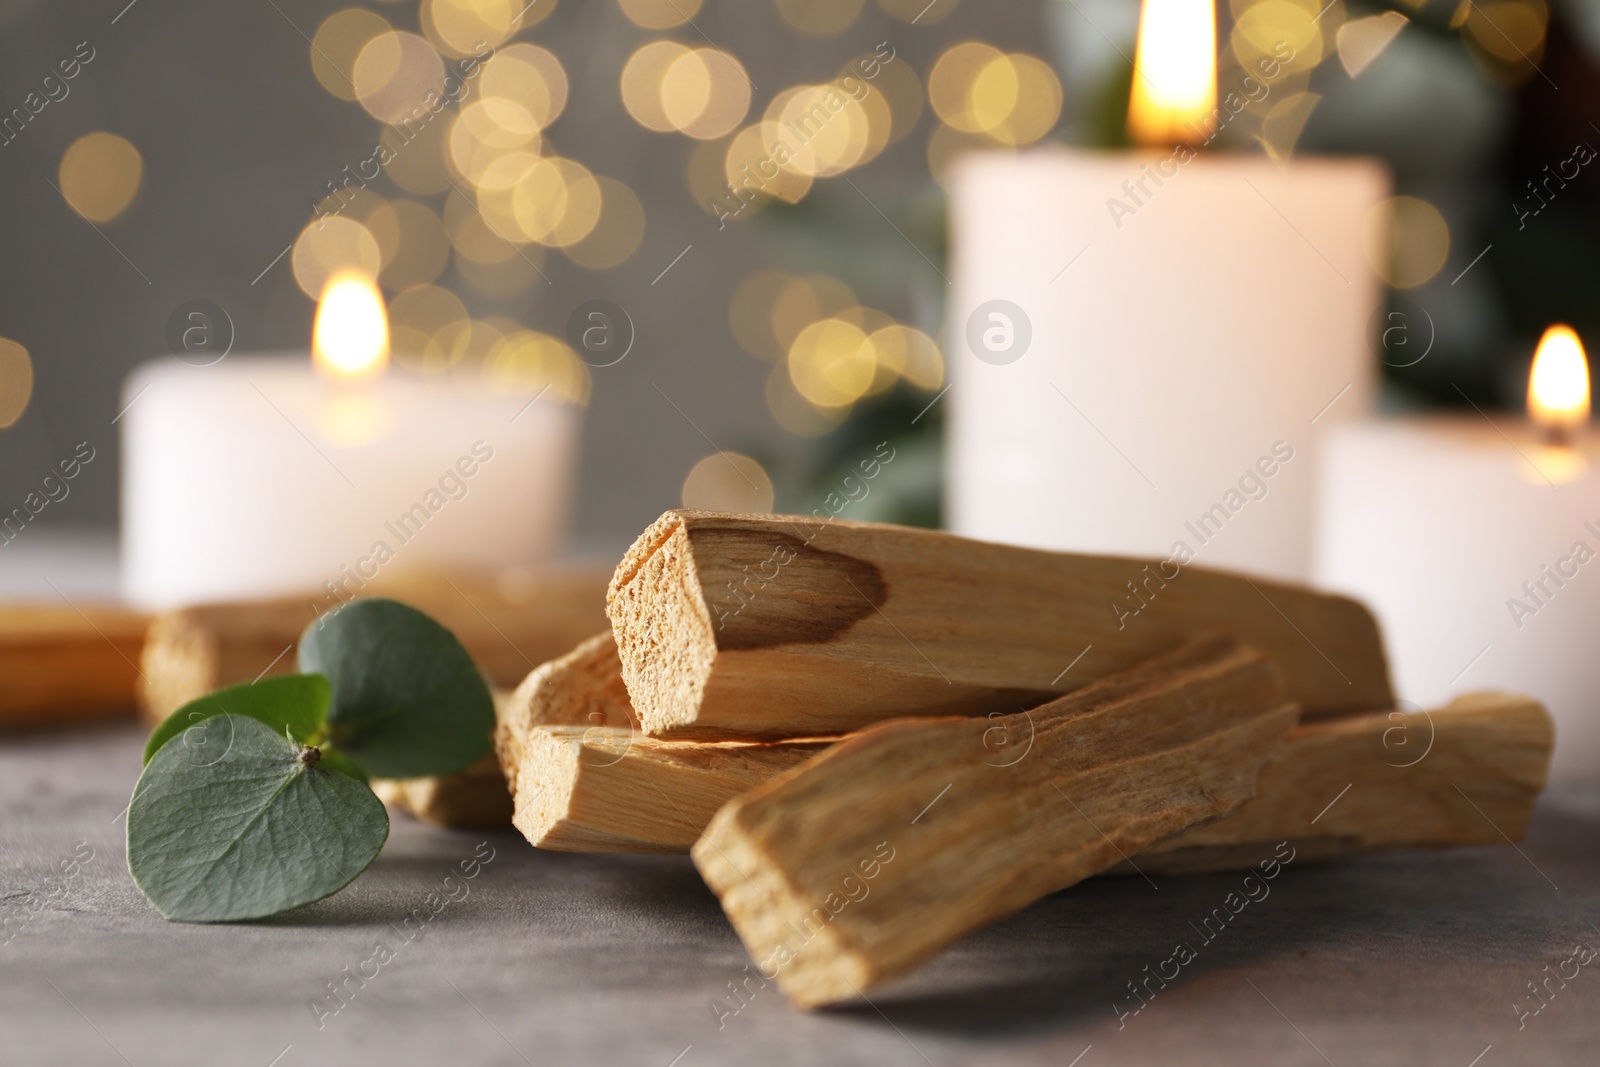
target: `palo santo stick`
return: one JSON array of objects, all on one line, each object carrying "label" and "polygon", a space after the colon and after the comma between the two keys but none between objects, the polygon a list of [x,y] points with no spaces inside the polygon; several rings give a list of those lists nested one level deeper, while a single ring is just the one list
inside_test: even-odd
[{"label": "palo santo stick", "polygon": [[1042,552],[970,541],[942,533],[874,524],[670,510],[636,541],[612,578],[607,604],[629,692],[647,735],[680,738],[804,736],[842,732],[891,717],[1013,712],[1177,646],[1199,633],[1224,632],[1268,653],[1284,671],[1292,698],[1312,717],[1393,706],[1382,648],[1374,618],[1356,601],[1189,566],[1164,578],[1155,562]]},{"label": "palo santo stick", "polygon": [[12,604],[0,608],[0,726],[27,726],[131,714],[139,680],[138,664],[149,619],[140,613],[107,607]]},{"label": "palo santo stick", "polygon": [[495,751],[511,794],[517,793],[526,742],[533,728],[543,725],[569,725],[619,728],[626,732],[633,730],[636,720],[621,676],[616,647],[609,630],[584,640],[575,649],[532,670],[505,702],[496,702],[497,722],[494,734]]},{"label": "palo santo stick", "polygon": [[1524,696],[1489,692],[1466,695],[1426,714],[1380,713],[1301,725],[1261,769],[1255,797],[1227,818],[1185,832],[1134,857],[1142,872],[1190,873],[1250,866],[1283,840],[1291,841],[1299,859],[1323,859],[1398,848],[1494,845],[1522,838],[1544,785],[1554,739],[1550,715],[1540,704]]},{"label": "palo santo stick", "polygon": [[511,821],[512,807],[505,780],[495,756],[491,753],[464,770],[448,775],[402,779],[373,779],[370,784],[374,792],[386,805],[404,811],[425,822],[444,827],[503,827]]},{"label": "palo santo stick", "polygon": [[569,654],[537,668],[499,710],[495,744],[512,797],[513,824],[536,846],[563,851],[685,853],[721,804],[819,752],[827,742],[790,742],[773,745],[730,743],[662,743],[637,736],[612,634],[605,632],[585,642]]},{"label": "palo santo stick", "polygon": [[[964,935],[1182,830],[1225,814],[1251,797],[1260,765],[1287,734],[1297,717],[1277,668],[1262,654],[1224,638],[1196,642],[1022,715],[884,723],[844,740],[823,754],[723,807],[691,852],[762,973],[800,1005],[810,1007],[845,999],[905,971]],[[1033,739],[1021,758],[995,742],[995,729]]]},{"label": "palo santo stick", "polygon": [[555,850],[584,852],[685,853],[723,804],[818,754],[837,739],[785,740],[772,743],[661,741],[616,728],[546,725],[532,727],[525,740],[513,803],[513,823],[534,846]]},{"label": "palo santo stick", "polygon": [[[605,625],[603,601],[606,576],[596,568],[549,572],[509,572],[498,575],[460,573],[411,575],[368,583],[359,593],[393,597],[423,610],[452,631],[495,684],[509,688],[520,682],[531,668],[570,649],[578,641]],[[323,595],[194,606],[155,617],[143,658],[142,710],[149,721],[158,722],[182,704],[220,687],[296,670],[295,645],[306,626],[339,602]]]},{"label": "palo santo stick", "polygon": [[[1522,838],[1545,780],[1554,736],[1547,711],[1529,697],[1487,692],[1465,695],[1440,708],[1401,721],[1388,711],[1298,725],[1262,767],[1255,796],[1235,813],[1140,852],[1132,861],[1141,872],[1177,874],[1248,868],[1285,839],[1297,849],[1297,862],[1406,848],[1439,848],[1497,844]],[[593,772],[626,778],[638,760],[652,763],[658,790],[609,791],[605,809],[597,807],[600,784],[586,802],[588,820],[617,829],[654,816],[664,797],[684,810],[704,811],[707,817],[697,825],[674,823],[675,836],[653,835],[651,851],[687,853],[717,807],[758,783],[735,782],[711,762],[721,749],[714,743],[656,741],[622,730],[599,728],[565,735],[588,749],[577,770],[577,783],[560,787],[575,794],[588,790]],[[995,726],[990,736],[997,764],[1028,747],[1027,731],[1008,736],[1007,727]],[[573,844],[555,846],[577,851],[625,851],[626,832],[616,832],[592,849]],[[681,765],[655,757],[659,749],[697,751],[701,760]],[[1134,874],[1131,863],[1104,873]],[[771,778],[789,766],[774,759]]]}]

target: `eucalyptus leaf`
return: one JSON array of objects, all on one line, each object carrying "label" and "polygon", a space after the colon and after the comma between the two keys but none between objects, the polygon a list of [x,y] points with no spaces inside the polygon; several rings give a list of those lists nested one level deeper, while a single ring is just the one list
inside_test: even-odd
[{"label": "eucalyptus leaf", "polygon": [[260,918],[319,900],[343,888],[373,861],[387,838],[389,824],[384,806],[364,783],[318,767],[317,752],[289,740],[278,730],[246,715],[223,714],[207,721],[215,748],[198,761],[189,745],[163,745],[144,768],[127,814],[127,857],[129,869],[142,894],[168,919],[201,922],[233,921]]},{"label": "eucalyptus leaf", "polygon": [[168,742],[182,734],[185,745],[192,749],[190,762],[207,760],[203,748],[212,744],[211,757],[220,756],[211,728],[202,725],[207,719],[224,714],[243,715],[263,722],[281,735],[286,728],[296,741],[305,742],[323,725],[330,701],[330,688],[326,678],[315,673],[264,678],[255,682],[226,687],[184,704],[159,724],[148,739],[144,755],[145,764]]},{"label": "eucalyptus leaf", "polygon": [[415,608],[384,598],[365,598],[347,603],[310,624],[301,636],[298,655],[301,671],[326,675],[332,687],[331,702],[326,721],[332,743],[372,775],[392,779],[447,774],[464,768],[488,753],[494,720],[492,695],[472,659],[452,633]]}]

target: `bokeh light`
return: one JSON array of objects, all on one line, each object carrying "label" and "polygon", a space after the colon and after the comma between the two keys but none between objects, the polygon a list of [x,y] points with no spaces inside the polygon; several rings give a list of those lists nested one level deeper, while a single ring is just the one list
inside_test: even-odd
[{"label": "bokeh light", "polygon": [[1447,261],[1451,242],[1448,224],[1437,208],[1427,201],[1409,196],[1396,196],[1382,203],[1369,214],[1364,227],[1364,243],[1371,264],[1383,279],[1396,288],[1414,288],[1431,280]]},{"label": "bokeh light", "polygon": [[504,100],[516,105],[534,125],[536,132],[551,125],[565,109],[569,92],[569,81],[564,67],[553,53],[541,47],[526,43],[517,43],[502,49],[484,63],[479,78],[479,89],[485,102]]},{"label": "bokeh light", "polygon": [[608,269],[627,261],[642,243],[645,231],[645,213],[639,198],[627,184],[606,177],[597,177],[595,181],[600,195],[599,219],[587,235],[563,248],[566,255],[580,265],[592,270]]},{"label": "bokeh light", "polygon": [[[861,102],[868,107],[874,127],[874,136],[878,136],[878,127],[886,113],[890,123],[886,143],[894,144],[910,133],[920,119],[923,108],[923,87],[912,67],[903,60],[884,62],[869,53],[858,57],[845,64],[835,82],[850,91],[855,83],[865,84],[867,91]],[[872,72],[870,78],[864,71]]]},{"label": "bokeh light", "polygon": [[442,222],[431,208],[416,201],[401,199],[384,203],[363,220],[379,244],[383,264],[378,278],[387,289],[400,290],[434,281],[442,274],[449,261],[450,243]]},{"label": "bokeh light", "polygon": [[310,55],[313,74],[324,88],[335,97],[352,102],[359,98],[352,78],[356,60],[362,49],[373,39],[392,30],[390,24],[378,14],[363,8],[346,8],[327,17],[313,36],[310,47]]},{"label": "bokeh light", "polygon": [[784,161],[794,159],[784,128],[773,122],[760,122],[743,129],[729,142],[724,159],[723,185],[717,194],[724,209],[741,217],[754,207],[767,197],[791,203],[799,202],[812,187],[812,176],[784,165]]},{"label": "bokeh light", "polygon": [[301,232],[294,244],[291,256],[292,271],[299,286],[310,298],[319,299],[328,280],[337,272],[349,269],[357,270],[369,277],[378,277],[382,266],[382,254],[378,242],[367,228],[353,219],[340,216],[310,223]]},{"label": "bokeh light", "polygon": [[523,0],[421,0],[420,24],[429,41],[444,54],[456,57],[476,56],[507,41],[520,29],[542,20],[555,6],[553,0],[540,0],[536,4]]},{"label": "bokeh light", "polygon": [[952,47],[939,57],[928,77],[929,102],[942,122],[961,133],[978,134],[1005,145],[1025,145],[1038,140],[1053,128],[1061,113],[1062,87],[1053,70],[1041,60],[1024,54],[1005,54],[984,43],[966,42]]},{"label": "bokeh light", "polygon": [[14,425],[26,411],[32,395],[34,378],[30,355],[24,346],[8,338],[0,337],[0,429],[6,429]]},{"label": "bokeh light", "polygon": [[682,486],[682,506],[688,509],[741,513],[771,513],[775,498],[773,483],[762,465],[751,457],[732,452],[715,452],[699,460],[689,471]]},{"label": "bokeh light", "polygon": [[787,355],[801,332],[807,327],[822,319],[837,315],[847,309],[858,305],[856,294],[843,282],[828,275],[815,274],[789,278],[779,290],[768,311],[769,328],[779,353]]},{"label": "bokeh light", "polygon": [[96,131],[82,136],[73,141],[62,156],[58,170],[58,184],[61,193],[72,209],[91,222],[106,223],[118,217],[132,202],[140,187],[142,176],[142,159],[137,149],[126,139],[108,132]]},{"label": "bokeh light", "polygon": [[532,397],[547,391],[554,397],[578,404],[587,404],[590,393],[590,378],[588,368],[564,341],[538,331],[519,329],[507,333],[489,349],[484,368],[484,379],[493,391],[505,394]]},{"label": "bokeh light", "polygon": [[852,404],[867,393],[877,375],[877,361],[866,332],[859,326],[842,318],[831,317],[812,323],[801,330],[789,348],[788,365],[790,376],[798,392],[809,401],[821,407],[842,407]]},{"label": "bokeh light", "polygon": [[625,63],[620,79],[622,101],[630,116],[642,126],[656,132],[672,132],[675,127],[667,115],[662,98],[662,87],[667,74],[677,60],[689,53],[689,48],[675,41],[661,40],[645,44],[634,52]]},{"label": "bokeh light", "polygon": [[444,62],[428,41],[412,33],[391,31],[374,37],[362,47],[352,68],[351,77],[358,98],[363,108],[378,121],[393,125],[406,123],[410,129],[426,123],[434,115],[429,100],[439,101],[445,77]]},{"label": "bokeh light", "polygon": [[1396,11],[1388,11],[1351,20],[1339,26],[1335,36],[1335,45],[1340,62],[1349,77],[1356,78],[1392,43],[1395,38],[1409,23],[1409,18]]},{"label": "bokeh light", "polygon": [[[1239,12],[1230,36],[1230,47],[1239,64],[1246,69],[1256,69],[1259,61],[1266,59],[1281,62],[1284,70],[1305,72],[1318,65],[1327,53],[1323,28],[1332,29],[1334,22],[1330,13],[1322,13],[1314,0],[1260,0]],[[1285,45],[1293,49],[1292,57],[1284,60]]]},{"label": "bokeh light", "polygon": [[391,347],[395,362],[411,370],[425,369],[425,356],[431,339],[448,325],[468,319],[468,312],[461,300],[451,291],[431,284],[409,287],[396,294],[389,304]]}]

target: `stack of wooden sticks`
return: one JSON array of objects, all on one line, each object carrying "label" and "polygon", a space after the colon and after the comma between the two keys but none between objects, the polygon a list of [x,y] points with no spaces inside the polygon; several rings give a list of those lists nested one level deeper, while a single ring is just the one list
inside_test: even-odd
[{"label": "stack of wooden sticks", "polygon": [[[1544,781],[1553,738],[1548,713],[1529,697],[1478,693],[1425,713],[1396,711],[1377,625],[1362,606],[1346,599],[1191,566],[1167,580],[1135,560],[1041,553],[891,526],[673,511],[648,528],[617,568],[606,597],[611,629],[535,670],[501,706],[495,748],[512,796],[515,826],[536,846],[573,851],[690,853],[763,973],[803,1007],[839,1002],[904,973],[963,935],[1089,876],[1117,870],[1176,873],[1255,866],[1287,841],[1301,858],[1328,858],[1384,849],[1501,843],[1522,836]],[[1113,610],[1132,590],[1146,605],[1135,617]]]},{"label": "stack of wooden sticks", "polygon": [[[1189,565],[1173,578],[1139,560],[1035,552],[887,525],[672,511],[643,533],[610,578],[585,572],[542,576],[514,590],[457,577],[369,591],[413,602],[454,629],[493,681],[520,687],[497,693],[496,758],[445,778],[373,783],[388,802],[444,825],[513,824],[536,846],[567,851],[690,853],[764,974],[804,1007],[835,1003],[902,974],[966,933],[1093,874],[1180,873],[1254,867],[1287,843],[1299,862],[1388,849],[1496,844],[1521,838],[1543,785],[1553,740],[1548,713],[1529,697],[1480,692],[1426,712],[1397,710],[1376,622],[1357,602]],[[292,668],[291,645],[307,618],[304,602],[223,605],[157,617],[140,651],[112,647],[106,619],[85,619],[78,643],[126,666],[139,655],[142,704],[155,717],[217,686]],[[33,661],[68,637],[0,632],[0,656]],[[525,674],[531,661],[573,649]]]}]

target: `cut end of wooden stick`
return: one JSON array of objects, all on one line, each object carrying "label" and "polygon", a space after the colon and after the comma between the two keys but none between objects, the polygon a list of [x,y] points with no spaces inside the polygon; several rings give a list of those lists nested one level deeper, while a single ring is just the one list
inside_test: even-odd
[{"label": "cut end of wooden stick", "polygon": [[711,616],[702,594],[683,513],[670,510],[640,535],[617,568],[607,593],[607,610],[617,642],[623,679],[637,709],[641,709],[641,726],[647,734],[661,736],[693,723],[717,652]]},{"label": "cut end of wooden stick", "polygon": [[734,797],[823,751],[829,739],[767,743],[715,742],[667,742],[647,738],[627,729],[542,724],[529,730],[522,747],[522,763],[516,775],[513,823],[535,847],[574,852],[686,853],[719,807]]},{"label": "cut end of wooden stick", "polygon": [[651,736],[701,739],[799,736],[844,732],[893,717],[979,715],[1031,706],[1175,647],[1202,631],[1228,632],[1271,656],[1285,674],[1292,698],[1311,716],[1345,714],[1393,704],[1376,620],[1361,605],[1346,598],[1192,566],[1165,571],[1157,561],[1043,552],[964,539],[936,531],[836,520],[670,510],[643,533],[612,577],[607,606],[626,683],[644,731]]},{"label": "cut end of wooden stick", "polygon": [[623,682],[615,643],[609,630],[586,639],[570,652],[535,668],[506,700],[497,703],[497,722],[494,735],[495,750],[512,793],[517,792],[519,775],[524,762],[526,741],[536,725],[569,725],[632,729],[635,723],[633,709]]}]

